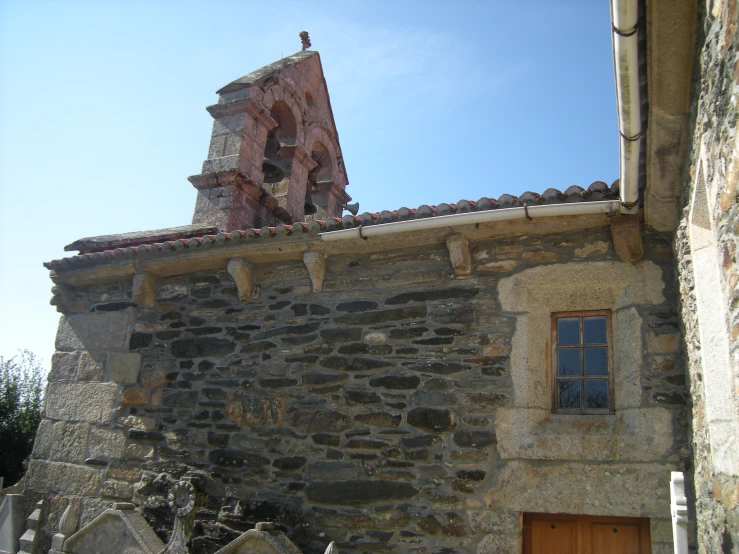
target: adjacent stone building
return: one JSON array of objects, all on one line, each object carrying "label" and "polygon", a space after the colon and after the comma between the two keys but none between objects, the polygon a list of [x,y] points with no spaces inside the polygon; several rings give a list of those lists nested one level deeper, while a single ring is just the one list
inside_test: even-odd
[{"label": "adjacent stone building", "polygon": [[164,543],[174,529],[171,489],[184,479],[196,489],[189,552],[214,553],[260,521],[273,521],[304,552],[320,552],[333,540],[341,552],[565,552],[584,541],[610,552],[673,552],[673,526],[686,527],[671,509],[670,472],[686,472],[691,550],[728,553],[737,549],[737,394],[736,135],[737,60],[736,1],[715,2],[697,9],[689,2],[651,1],[641,6],[639,51],[644,131],[625,140],[640,140],[638,190],[631,180],[489,198],[346,216],[348,181],[318,52],[302,51],[224,86],[209,112],[215,119],[209,152],[201,173],[188,179],[199,190],[192,226],[79,240],[68,248],[80,254],[49,262],[56,306],[62,313],[42,421],[25,480],[26,511],[45,498],[40,548],[47,550],[67,506],[74,506],[82,527],[117,503],[132,503]]}]

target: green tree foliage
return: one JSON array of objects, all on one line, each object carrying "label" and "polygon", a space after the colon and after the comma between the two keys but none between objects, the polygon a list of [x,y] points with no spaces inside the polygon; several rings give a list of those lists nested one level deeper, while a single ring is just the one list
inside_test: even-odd
[{"label": "green tree foliage", "polygon": [[41,410],[43,386],[41,361],[31,352],[25,350],[10,359],[0,358],[0,476],[4,477],[4,487],[16,483],[24,474],[23,462],[30,455],[36,431],[41,419]]}]

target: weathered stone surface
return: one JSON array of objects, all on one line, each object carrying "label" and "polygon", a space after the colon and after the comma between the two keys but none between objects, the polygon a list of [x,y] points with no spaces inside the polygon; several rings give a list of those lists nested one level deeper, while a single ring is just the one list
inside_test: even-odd
[{"label": "weathered stone surface", "polygon": [[454,434],[453,438],[456,445],[462,447],[470,447],[481,448],[489,446],[496,443],[496,437],[494,433],[488,431],[478,430],[457,430]]},{"label": "weathered stone surface", "polygon": [[217,449],[210,452],[208,458],[211,463],[222,466],[229,467],[257,467],[267,465],[271,462],[269,459],[258,454],[237,450]]},{"label": "weathered stone surface", "polygon": [[100,470],[73,464],[36,460],[31,460],[26,476],[26,486],[31,489],[41,491],[87,496],[92,496],[98,488],[101,478]]},{"label": "weathered stone surface", "polygon": [[51,451],[51,458],[57,461],[80,463],[84,461],[86,452],[89,427],[87,424],[77,424],[60,421],[54,424],[53,433],[53,445]]},{"label": "weathered stone surface", "polygon": [[372,404],[381,402],[381,398],[377,393],[361,390],[350,390],[346,392],[346,397],[349,403],[360,404]]},{"label": "weathered stone surface", "polygon": [[108,380],[118,383],[127,384],[135,384],[138,379],[139,370],[141,365],[141,356],[137,353],[130,353],[128,354],[116,354],[111,356],[108,369]]},{"label": "weathered stone surface", "polygon": [[140,387],[131,387],[121,391],[120,400],[122,404],[130,406],[144,406],[150,403],[150,391],[147,390]]},{"label": "weathered stone surface", "polygon": [[328,328],[330,329],[321,329],[320,335],[323,340],[327,342],[344,342],[361,340],[362,334],[362,328],[338,328],[334,329]]},{"label": "weathered stone surface", "polygon": [[121,500],[130,500],[133,495],[133,486],[129,483],[113,480],[106,480],[101,486],[100,495],[104,498],[111,498]]},{"label": "weathered stone surface", "polygon": [[369,413],[359,414],[354,417],[355,422],[361,425],[368,425],[376,427],[398,427],[402,421],[402,417],[399,415],[395,415],[384,412],[371,412]]},{"label": "weathered stone surface", "polygon": [[141,441],[148,441],[159,442],[163,441],[165,437],[162,433],[158,432],[150,431],[145,431],[138,429],[132,428],[128,430],[128,437],[134,440]]},{"label": "weathered stone surface", "polygon": [[109,466],[106,472],[106,477],[111,479],[128,481],[133,483],[139,481],[142,472],[137,468],[133,467],[115,466]]},{"label": "weathered stone surface", "polygon": [[407,420],[410,425],[420,428],[426,431],[438,433],[448,431],[454,428],[456,424],[456,417],[449,409],[417,408],[408,412],[407,416]]},{"label": "weathered stone surface", "polygon": [[304,374],[302,377],[302,383],[305,385],[322,385],[344,381],[349,377],[345,374],[312,373],[310,374]]},{"label": "weathered stone surface", "polygon": [[235,343],[227,339],[214,338],[210,337],[203,337],[174,341],[171,346],[172,355],[179,358],[213,357],[221,357],[229,354],[233,352],[235,348]]},{"label": "weathered stone surface", "polygon": [[346,302],[340,303],[336,306],[336,310],[342,312],[355,313],[364,312],[378,308],[378,303],[373,301],[352,301],[350,302]]},{"label": "weathered stone surface", "polygon": [[324,254],[320,252],[306,251],[302,257],[310,278],[313,292],[319,292],[323,289],[323,284],[326,268],[326,258]]},{"label": "weathered stone surface", "polygon": [[382,502],[405,500],[414,497],[418,492],[410,483],[368,480],[351,480],[353,481],[325,482],[318,481],[310,483],[306,489],[306,497],[313,502],[334,505],[361,505]]},{"label": "weathered stone surface", "polygon": [[[493,510],[521,512],[542,511],[546,512],[578,514],[607,513],[615,516],[638,517],[652,517],[669,514],[669,487],[664,487],[664,467],[659,464],[593,464],[573,463],[541,466],[534,462],[512,461],[505,464],[496,483],[485,494],[486,505]],[[590,490],[588,495],[572,495],[572,490]],[[607,487],[600,486],[605,482],[609,483]]]},{"label": "weathered stone surface", "polygon": [[454,405],[458,402],[456,395],[454,393],[445,391],[430,391],[420,390],[413,393],[412,392],[411,399],[414,404],[423,405],[445,405],[449,406]]},{"label": "weathered stone surface", "polygon": [[116,399],[117,385],[113,383],[49,383],[46,390],[45,415],[48,419],[108,424],[112,419],[112,412]]},{"label": "weathered stone surface", "polygon": [[125,437],[122,431],[115,429],[107,429],[94,426],[90,429],[89,446],[89,456],[93,458],[104,459],[115,459],[122,458],[125,450]]},{"label": "weathered stone surface", "polygon": [[315,433],[317,434],[311,435],[311,437],[315,443],[325,446],[339,446],[341,443],[341,437],[338,435],[333,435],[330,433]]},{"label": "weathered stone surface", "polygon": [[276,377],[274,378],[262,378],[259,380],[259,384],[262,388],[275,389],[286,388],[295,386],[298,384],[298,380],[293,378]]},{"label": "weathered stone surface", "polygon": [[150,333],[135,332],[131,336],[128,347],[129,347],[129,350],[137,350],[145,348],[151,344],[153,336]]},{"label": "weathered stone surface", "polygon": [[474,297],[480,289],[457,287],[448,288],[435,290],[428,290],[404,293],[388,298],[385,302],[386,305],[392,305],[403,304],[413,302],[423,302]]},{"label": "weathered stone surface", "polygon": [[337,356],[331,356],[323,358],[319,361],[320,365],[326,368],[335,370],[356,371],[361,371],[385,368],[393,365],[391,361],[378,358],[345,357]]},{"label": "weathered stone surface", "polygon": [[148,371],[141,374],[141,383],[143,387],[151,389],[161,387],[165,385],[167,381],[165,372],[161,370],[156,370],[154,371]]},{"label": "weathered stone surface", "polygon": [[138,416],[128,416],[125,418],[119,418],[119,423],[121,423],[124,427],[140,429],[140,430],[149,431],[156,429],[157,423],[154,418]]},{"label": "weathered stone surface", "polygon": [[73,379],[76,373],[79,357],[79,352],[55,352],[52,357],[51,368],[48,378],[49,382],[64,380],[69,380]]},{"label": "weathered stone surface", "polygon": [[472,270],[472,263],[469,242],[465,236],[460,234],[455,234],[448,237],[446,242],[449,253],[450,262],[455,272],[459,275],[469,275]]},{"label": "weathered stone surface", "polygon": [[625,214],[616,216],[610,218],[610,227],[615,251],[621,260],[630,263],[635,262],[642,258],[643,254],[643,250],[639,217],[635,214]]},{"label": "weathered stone surface", "polygon": [[335,433],[351,428],[352,424],[352,418],[347,414],[342,412],[329,410],[297,410],[290,414],[290,424],[301,432],[310,433],[316,433],[320,432]]},{"label": "weathered stone surface", "polygon": [[56,341],[56,348],[60,351],[122,351],[126,346],[126,340],[132,323],[133,313],[132,309],[116,312],[88,314],[77,314],[63,315],[60,320]]},{"label": "weathered stone surface", "polygon": [[672,421],[673,415],[670,410],[659,408],[647,408],[622,410],[618,416],[569,416],[565,419],[554,417],[548,411],[529,409],[502,408],[497,411],[496,430],[499,451],[502,458],[566,460],[595,460],[650,461],[669,455],[673,447],[675,434]]},{"label": "weathered stone surface", "polygon": [[154,455],[154,447],[149,445],[133,444],[129,444],[126,448],[125,454],[127,458],[134,460],[144,460],[152,458]]},{"label": "weathered stone surface", "polygon": [[370,379],[369,383],[371,387],[377,387],[395,390],[401,390],[414,389],[418,387],[420,383],[420,378],[416,375],[384,375]]},{"label": "weathered stone surface", "polygon": [[418,306],[416,307],[402,308],[343,315],[336,318],[335,323],[343,325],[370,325],[387,322],[422,318],[426,315],[427,311],[425,306]]},{"label": "weathered stone surface", "polygon": [[244,346],[240,351],[242,354],[246,354],[264,352],[268,351],[273,348],[277,346],[275,343],[268,341],[256,341],[258,342],[253,342]]},{"label": "weathered stone surface", "polygon": [[53,431],[54,423],[47,419],[42,419],[36,432],[32,454],[36,458],[46,458],[50,455],[53,442]]},{"label": "weathered stone surface", "polygon": [[162,400],[162,405],[166,407],[181,408],[190,408],[196,405],[198,397],[198,391],[174,391],[163,395]]},{"label": "weathered stone surface", "polygon": [[252,293],[253,285],[254,265],[245,259],[239,258],[231,258],[227,265],[227,271],[232,278],[238,290],[238,297],[242,302],[250,299]]},{"label": "weathered stone surface", "polygon": [[464,396],[466,403],[483,405],[492,407],[505,406],[509,401],[509,397],[505,394],[489,392],[476,392],[474,393],[466,393]]},{"label": "weathered stone surface", "polygon": [[457,373],[471,369],[466,365],[454,362],[427,362],[427,363],[413,367],[414,370],[424,372],[444,375],[448,375]]},{"label": "weathered stone surface", "polygon": [[307,458],[300,456],[292,456],[288,457],[278,458],[273,461],[272,465],[277,468],[285,471],[296,470],[304,466],[307,462]]},{"label": "weathered stone surface", "polygon": [[658,354],[667,354],[677,352],[680,346],[680,335],[676,333],[665,334],[647,333],[647,347],[651,353]]},{"label": "weathered stone surface", "polygon": [[243,392],[238,391],[233,393],[231,397],[228,401],[226,412],[230,421],[239,425],[252,426],[257,425],[278,426],[282,424],[284,417],[287,403],[285,397],[277,397],[247,394]]},{"label": "weathered stone surface", "polygon": [[390,445],[386,442],[369,439],[351,439],[345,443],[344,448],[349,450],[356,449],[381,449]]},{"label": "weathered stone surface", "polygon": [[475,308],[471,305],[465,305],[461,306],[456,306],[448,308],[439,308],[434,310],[431,314],[432,321],[444,324],[471,324],[475,322]]}]

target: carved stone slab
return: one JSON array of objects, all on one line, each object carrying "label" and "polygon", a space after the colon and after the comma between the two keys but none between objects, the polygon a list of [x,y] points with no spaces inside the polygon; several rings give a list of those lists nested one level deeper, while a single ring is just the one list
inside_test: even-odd
[{"label": "carved stone slab", "polygon": [[301,554],[301,552],[281,531],[270,529],[270,524],[257,524],[257,529],[249,530],[227,545],[223,548],[217,551],[215,554]]},{"label": "carved stone slab", "polygon": [[24,523],[23,512],[23,495],[19,494],[8,494],[4,496],[0,505],[0,554],[16,554],[19,549],[19,541],[20,537],[23,532]]},{"label": "carved stone slab", "polygon": [[139,554],[159,554],[165,546],[141,515],[133,509],[133,504],[116,504],[117,509],[108,509],[66,540],[64,544],[64,552],[74,554],[97,554],[114,551],[122,553],[127,552],[135,552]]}]

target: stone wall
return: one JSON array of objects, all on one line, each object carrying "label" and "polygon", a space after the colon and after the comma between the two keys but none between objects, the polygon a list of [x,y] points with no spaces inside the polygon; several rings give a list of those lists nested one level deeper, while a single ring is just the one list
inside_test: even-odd
[{"label": "stone wall", "polygon": [[[164,541],[173,521],[166,499],[171,481],[186,474],[196,476],[207,501],[198,510],[192,552],[213,552],[258,521],[275,520],[304,552],[320,552],[328,540],[336,540],[341,552],[516,552],[522,512],[554,512],[651,518],[653,554],[670,553],[669,472],[687,467],[687,410],[671,247],[656,236],[644,237],[645,260],[633,265],[618,261],[607,228],[574,233],[497,239],[472,243],[472,275],[455,276],[445,246],[328,258],[323,291],[313,294],[304,264],[295,261],[257,266],[257,298],[242,303],[226,270],[161,279],[153,309],[132,307],[130,285],[104,285],[76,290],[61,321],[45,410],[27,477],[27,489],[47,493],[63,508],[67,498],[81,499],[83,524],[115,501],[135,501]],[[552,414],[547,351],[551,310],[612,309],[616,406],[614,415],[567,416]],[[51,511],[49,529],[59,517]]]},{"label": "stone wall", "polygon": [[[700,553],[735,552],[739,545],[739,450],[736,443],[739,417],[739,310],[737,249],[739,212],[736,196],[739,149],[736,127],[739,86],[739,39],[737,33],[737,0],[708,2],[703,20],[703,39],[698,57],[699,77],[694,106],[695,123],[689,180],[685,196],[686,206],[677,238],[682,308],[688,356],[691,393],[693,400],[692,433],[695,467],[696,510]],[[701,295],[701,288],[709,287],[708,292]]]}]

